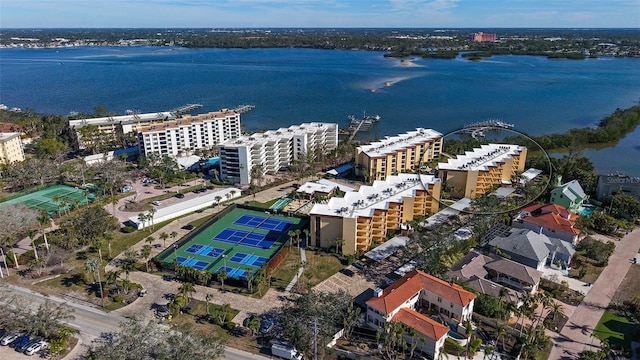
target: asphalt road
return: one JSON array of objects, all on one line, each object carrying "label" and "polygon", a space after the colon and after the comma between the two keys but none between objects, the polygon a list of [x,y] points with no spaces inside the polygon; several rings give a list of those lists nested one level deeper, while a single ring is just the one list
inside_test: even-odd
[{"label": "asphalt road", "polygon": [[[120,323],[128,319],[116,313],[108,313],[92,307],[53,296],[46,296],[26,288],[15,286],[10,284],[6,284],[9,289],[13,293],[31,301],[33,308],[37,308],[41,304],[48,300],[57,304],[66,304],[73,312],[74,319],[70,320],[67,324],[79,331],[80,343],[85,344],[89,344],[94,338],[99,337],[102,333],[118,331]],[[237,349],[226,347],[224,358],[234,360],[269,359],[269,358],[250,353]],[[72,359],[81,354],[81,352],[74,351],[64,359]],[[24,356],[16,353],[17,356],[25,357]]]}]

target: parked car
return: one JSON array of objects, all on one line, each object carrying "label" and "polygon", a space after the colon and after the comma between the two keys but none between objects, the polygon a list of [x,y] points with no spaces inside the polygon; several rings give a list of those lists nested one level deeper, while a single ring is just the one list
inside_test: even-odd
[{"label": "parked car", "polygon": [[341,268],[340,273],[341,273],[345,275],[350,277],[354,276],[355,273],[351,270],[346,268],[342,269]]},{"label": "parked car", "polygon": [[261,334],[266,334],[272,329],[274,325],[274,321],[272,319],[266,318],[262,320],[260,329],[259,330]]},{"label": "parked car", "polygon": [[49,343],[45,341],[39,341],[34,343],[33,343],[27,347],[24,351],[25,356],[26,355],[31,356],[42,350],[48,349]]},{"label": "parked car", "polygon": [[181,229],[190,230],[194,229],[194,226],[191,224],[187,224],[181,227],[183,228]]},{"label": "parked car", "polygon": [[363,262],[359,260],[356,260],[353,264],[353,266],[361,270],[364,270],[366,268],[366,264]]},{"label": "parked car", "polygon": [[22,335],[23,334],[15,333],[6,334],[6,335],[0,339],[0,345],[5,346],[9,345],[18,340]]},{"label": "parked car", "polygon": [[185,195],[181,193],[178,193],[174,196],[177,198],[181,199],[185,197]]},{"label": "parked car", "polygon": [[161,202],[159,201],[154,201],[153,200],[152,205],[157,206],[161,205]]},{"label": "parked car", "polygon": [[33,338],[30,340],[25,344],[19,348],[17,346],[15,350],[19,352],[23,352],[30,347],[35,344],[37,344],[42,341],[42,339],[38,337],[34,338]]},{"label": "parked car", "polygon": [[21,335],[12,345],[18,352],[20,348],[25,345],[30,341],[30,337],[27,335]]}]

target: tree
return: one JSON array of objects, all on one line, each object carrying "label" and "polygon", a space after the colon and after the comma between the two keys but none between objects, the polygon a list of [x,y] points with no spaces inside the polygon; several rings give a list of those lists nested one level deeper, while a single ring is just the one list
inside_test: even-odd
[{"label": "tree", "polygon": [[174,241],[175,243],[175,240],[178,234],[176,231],[172,231],[169,236],[171,237],[173,243]]},{"label": "tree", "polygon": [[178,290],[179,294],[185,298],[187,302],[189,302],[193,294],[197,292],[193,284],[188,282],[185,282],[180,286]]},{"label": "tree", "polygon": [[180,360],[203,359],[220,359],[225,351],[221,339],[215,334],[202,335],[185,328],[177,330],[166,327],[156,321],[143,322],[136,319],[132,319],[120,324],[120,331],[102,334],[99,338],[92,342],[85,356],[88,360],[130,360],[153,359],[173,359]]},{"label": "tree", "polygon": [[149,266],[150,256],[152,248],[150,245],[146,244],[147,245],[144,245],[140,252],[140,255],[145,259],[146,271],[149,272]]},{"label": "tree", "polygon": [[221,283],[221,289],[225,290],[224,289],[224,282],[228,277],[228,275],[225,269],[222,269],[222,270],[218,272],[217,277],[218,279]]},{"label": "tree", "polygon": [[210,311],[209,306],[210,302],[213,298],[213,294],[211,293],[207,293],[205,296],[206,309],[206,313],[208,317],[210,315]]},{"label": "tree", "polygon": [[100,263],[95,258],[91,258],[86,261],[84,267],[85,271],[88,272],[92,273],[93,277],[93,282],[95,285],[96,281],[96,275],[98,279],[98,280],[100,295],[103,309],[104,307],[104,295],[102,285],[102,283],[100,279]]},{"label": "tree", "polygon": [[[121,264],[121,268],[124,273],[125,273],[127,282],[129,279],[129,274],[130,272],[135,270],[135,264],[138,257],[138,252],[132,249],[128,249],[124,254],[124,258]],[[127,291],[128,293],[128,288]]]},{"label": "tree", "polygon": [[251,316],[247,321],[246,326],[251,332],[251,333],[253,337],[258,332],[261,325],[260,319],[255,316]]},{"label": "tree", "polygon": [[344,292],[328,293],[311,290],[295,299],[293,304],[287,305],[279,310],[280,313],[279,318],[282,325],[282,336],[302,352],[309,354],[313,346],[314,332],[312,324],[317,323],[318,327],[317,340],[317,347],[320,352],[324,351],[325,346],[336,332],[343,327],[343,321],[348,309],[353,306],[353,298]]},{"label": "tree", "polygon": [[31,243],[34,254],[36,260],[38,260],[38,256],[37,249],[35,245],[35,231],[31,230],[29,230],[28,235],[28,237]]},{"label": "tree", "polygon": [[0,246],[4,249],[11,247],[21,238],[27,234],[30,228],[32,228],[37,222],[38,213],[34,210],[27,208],[23,203],[5,205],[0,207]]},{"label": "tree", "polygon": [[378,330],[376,334],[376,338],[378,346],[378,350],[382,358],[386,360],[391,360],[404,358],[403,354],[404,350],[407,346],[407,344],[404,336],[407,332],[407,327],[400,322],[392,321],[386,321],[381,329]]},{"label": "tree", "polygon": [[169,237],[169,236],[166,232],[162,232],[159,236],[160,240],[164,241],[163,242],[163,246],[166,247],[166,241]]}]

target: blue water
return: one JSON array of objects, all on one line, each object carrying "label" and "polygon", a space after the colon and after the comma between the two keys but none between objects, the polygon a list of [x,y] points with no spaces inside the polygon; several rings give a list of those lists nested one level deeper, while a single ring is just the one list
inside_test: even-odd
[{"label": "blue water", "polygon": [[[640,97],[640,59],[621,59],[605,58],[581,61],[555,60],[531,56],[498,56],[478,62],[462,60],[415,60],[416,67],[401,67],[399,59],[385,59],[380,52],[315,50],[311,49],[191,49],[168,47],[86,47],[62,49],[0,49],[0,102],[10,107],[30,108],[43,113],[67,114],[71,111],[92,112],[95,105],[104,105],[110,111],[122,114],[127,109],[149,112],[164,111],[189,103],[200,103],[205,106],[198,113],[252,102],[257,108],[241,116],[247,130],[270,129],[308,121],[330,121],[346,125],[348,115],[379,114],[382,118],[368,136],[372,139],[421,127],[433,128],[444,133],[455,130],[468,123],[497,118],[517,125],[515,129],[536,135],[563,131],[575,127],[592,126],[615,109],[635,105]],[[600,171],[620,170],[640,176],[640,129],[611,148],[586,152]]]}]

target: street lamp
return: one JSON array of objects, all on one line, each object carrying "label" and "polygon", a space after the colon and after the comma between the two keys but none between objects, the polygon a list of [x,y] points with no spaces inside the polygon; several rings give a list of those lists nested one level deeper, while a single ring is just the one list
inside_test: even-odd
[{"label": "street lamp", "polygon": [[222,254],[223,262],[224,269],[226,272],[226,255],[224,254]]},{"label": "street lamp", "polygon": [[177,244],[173,244],[174,254],[176,261],[177,263]]}]

